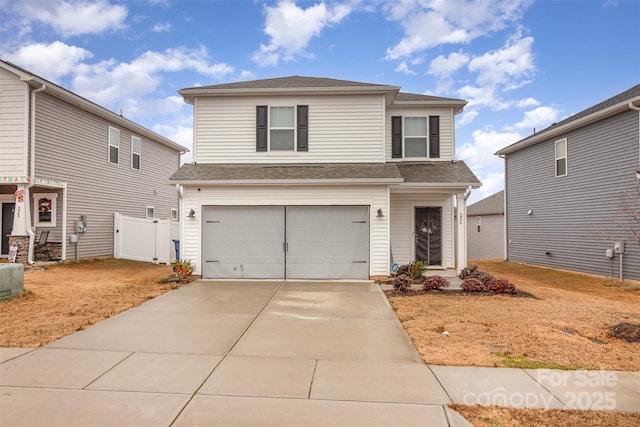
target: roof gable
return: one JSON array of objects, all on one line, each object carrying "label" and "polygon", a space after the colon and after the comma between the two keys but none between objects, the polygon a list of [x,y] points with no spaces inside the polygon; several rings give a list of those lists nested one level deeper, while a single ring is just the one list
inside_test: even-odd
[{"label": "roof gable", "polygon": [[471,215],[476,216],[481,215],[500,214],[504,214],[504,189],[479,201],[467,207],[467,215]]}]

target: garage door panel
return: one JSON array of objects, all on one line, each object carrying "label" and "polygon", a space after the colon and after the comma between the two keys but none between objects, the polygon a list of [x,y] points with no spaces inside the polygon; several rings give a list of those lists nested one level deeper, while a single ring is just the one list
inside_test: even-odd
[{"label": "garage door panel", "polygon": [[289,206],[286,213],[287,221],[286,227],[288,247],[286,262],[287,278],[304,279],[366,279],[369,275],[369,206]]},{"label": "garage door panel", "polygon": [[284,259],[285,255],[283,250],[284,234],[284,206],[208,206],[204,208],[203,221],[203,278],[253,278],[278,279],[284,277]]}]

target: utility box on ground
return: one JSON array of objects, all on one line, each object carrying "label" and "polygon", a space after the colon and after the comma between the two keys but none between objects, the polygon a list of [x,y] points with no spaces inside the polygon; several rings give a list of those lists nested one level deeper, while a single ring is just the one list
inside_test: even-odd
[{"label": "utility box on ground", "polygon": [[23,264],[8,263],[0,264],[0,299],[5,299],[20,295],[24,290],[24,268]]}]

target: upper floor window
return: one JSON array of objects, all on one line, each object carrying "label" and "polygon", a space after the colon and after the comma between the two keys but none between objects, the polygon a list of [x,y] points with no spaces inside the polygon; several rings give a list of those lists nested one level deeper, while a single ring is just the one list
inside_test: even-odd
[{"label": "upper floor window", "polygon": [[285,150],[292,151],[294,150],[294,107],[285,106],[287,107],[270,107],[270,150],[273,151]]},{"label": "upper floor window", "polygon": [[479,216],[477,217],[476,218],[476,222],[477,232],[480,232],[481,230],[481,217]]},{"label": "upper floor window", "polygon": [[256,151],[308,151],[308,105],[298,105],[297,107],[289,106],[257,106],[256,113]]},{"label": "upper floor window", "polygon": [[567,139],[565,138],[555,142],[555,177],[567,176]]},{"label": "upper floor window", "polygon": [[141,139],[138,137],[132,136],[132,145],[131,143],[132,151],[132,157],[131,164],[133,169],[140,169],[141,147]]},{"label": "upper floor window", "polygon": [[402,116],[392,116],[392,158],[399,158],[407,157],[416,158],[438,158],[440,155],[440,147],[439,116],[417,117],[404,117],[404,124]]},{"label": "upper floor window", "polygon": [[179,220],[178,213],[178,209],[176,208],[171,208],[170,211],[170,219],[173,221],[177,221]]},{"label": "upper floor window", "polygon": [[109,135],[108,139],[109,147],[109,162],[114,164],[118,164],[119,150],[120,133],[119,129],[114,128],[109,126]]}]

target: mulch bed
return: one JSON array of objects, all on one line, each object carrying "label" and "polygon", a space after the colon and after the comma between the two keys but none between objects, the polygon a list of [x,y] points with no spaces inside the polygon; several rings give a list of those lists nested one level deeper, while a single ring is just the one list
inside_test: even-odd
[{"label": "mulch bed", "polygon": [[453,297],[467,296],[480,297],[489,297],[499,295],[507,296],[513,298],[525,298],[540,299],[531,293],[519,290],[514,294],[502,293],[504,294],[496,294],[489,292],[466,292],[460,289],[453,289],[431,290],[426,291],[424,290],[418,289],[405,292],[399,292],[392,290],[385,291],[385,295],[389,297],[409,297],[419,295],[427,295],[431,294],[438,295],[445,295]]}]

